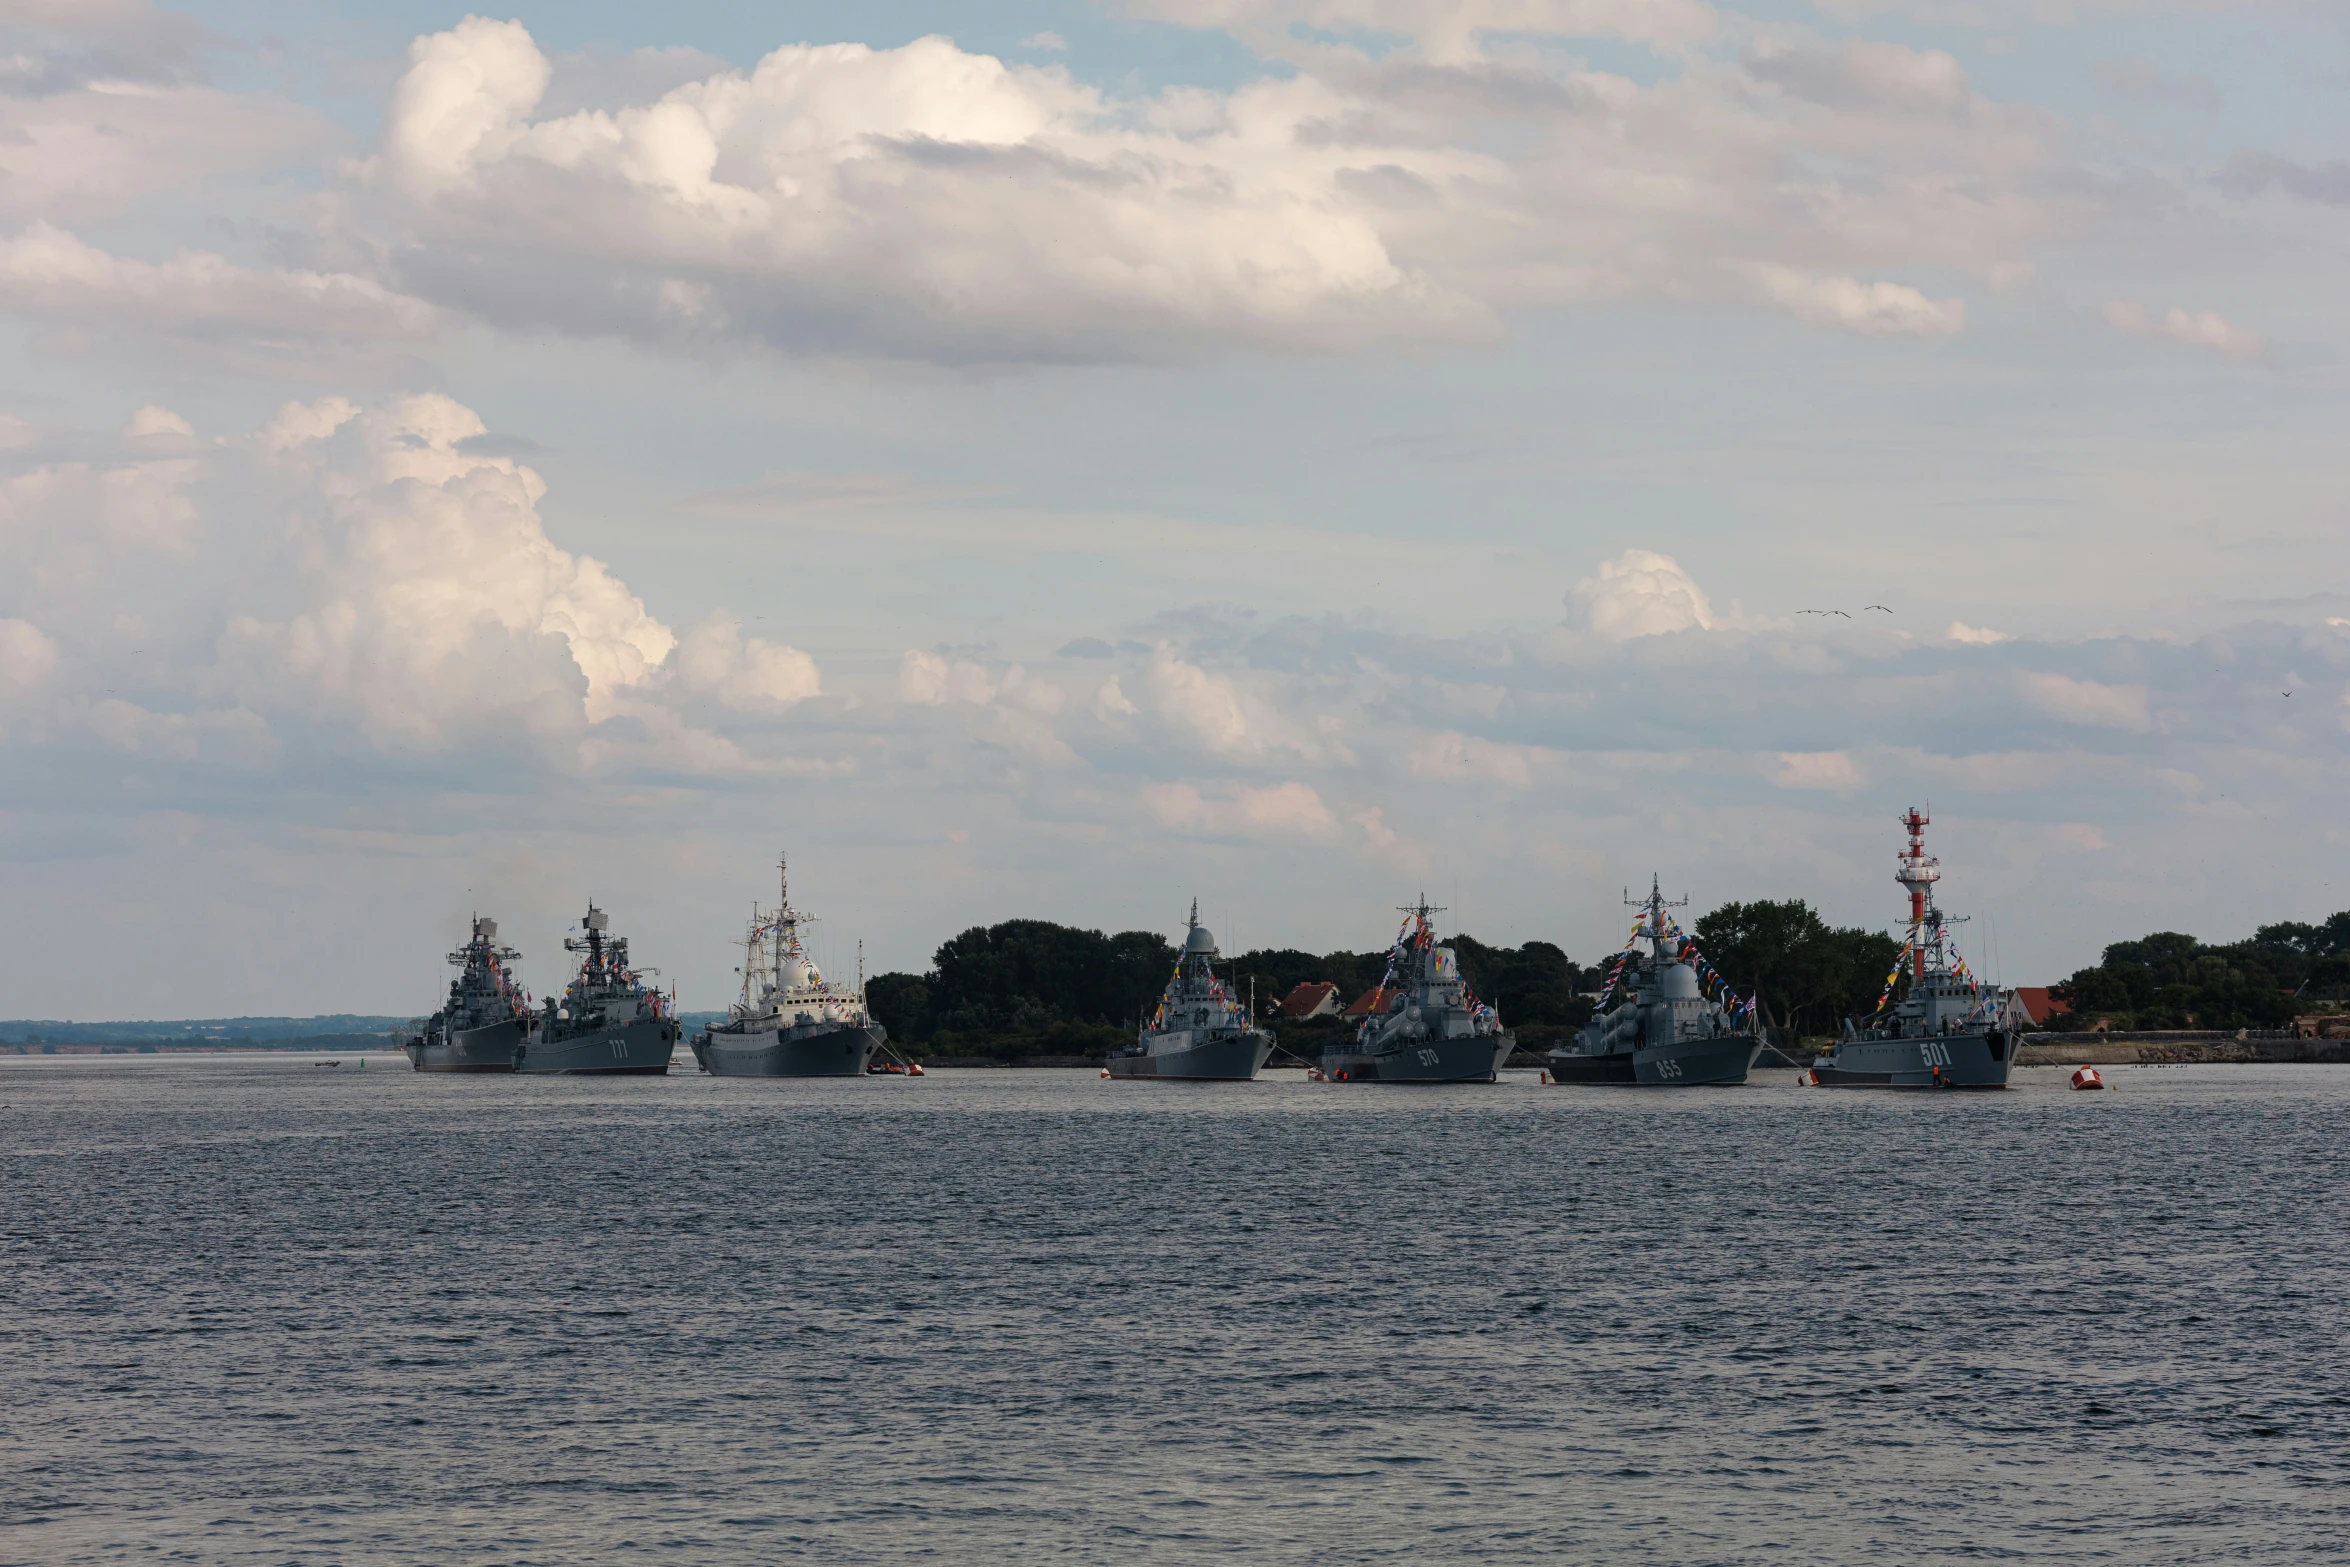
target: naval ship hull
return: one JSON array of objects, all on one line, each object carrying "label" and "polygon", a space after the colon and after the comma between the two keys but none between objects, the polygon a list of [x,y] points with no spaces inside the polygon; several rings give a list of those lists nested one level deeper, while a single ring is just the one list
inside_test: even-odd
[{"label": "naval ship hull", "polygon": [[1504,1032],[1500,1034],[1414,1041],[1386,1051],[1368,1052],[1349,1047],[1326,1049],[1322,1059],[1323,1074],[1328,1081],[1431,1084],[1490,1083],[1497,1081],[1499,1071],[1514,1050],[1514,1034]]},{"label": "naval ship hull", "polygon": [[1571,1086],[1607,1085],[1680,1087],[1742,1085],[1762,1045],[1750,1035],[1737,1034],[1685,1040],[1619,1053],[1593,1055],[1558,1050],[1547,1058],[1552,1083]]},{"label": "naval ship hull", "polygon": [[1841,1041],[1833,1053],[1819,1057],[1810,1071],[1814,1082],[1825,1087],[1914,1089],[2005,1089],[2014,1056],[2011,1035],[1996,1030],[1987,1032]]},{"label": "naval ship hull", "polygon": [[692,1047],[702,1071],[710,1075],[757,1077],[842,1077],[866,1075],[867,1065],[886,1040],[886,1031],[879,1025],[840,1024],[796,1036],[772,1031],[736,1034],[714,1029],[696,1037]]},{"label": "naval ship hull", "polygon": [[1190,1047],[1151,1054],[1113,1055],[1106,1062],[1107,1071],[1112,1078],[1200,1081],[1250,1081],[1256,1078],[1275,1045],[1271,1036],[1261,1031],[1249,1031]]},{"label": "naval ship hull", "polygon": [[679,1031],[675,1020],[646,1018],[553,1040],[544,1032],[517,1052],[517,1072],[587,1075],[666,1075]]},{"label": "naval ship hull", "polygon": [[403,1048],[417,1072],[513,1072],[527,1036],[527,1025],[521,1018],[472,1029],[436,1034],[412,1041]]}]

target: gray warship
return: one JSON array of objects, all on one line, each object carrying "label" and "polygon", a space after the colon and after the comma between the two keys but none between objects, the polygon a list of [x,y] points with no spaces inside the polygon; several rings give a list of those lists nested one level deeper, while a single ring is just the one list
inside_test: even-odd
[{"label": "gray warship", "polygon": [[1213,969],[1218,952],[1211,932],[1199,924],[1197,903],[1194,899],[1182,952],[1154,1016],[1142,1024],[1135,1042],[1108,1056],[1105,1073],[1112,1078],[1154,1078],[1199,1081],[1249,1081],[1255,1078],[1275,1045],[1270,1033],[1258,1027]]},{"label": "gray warship", "polygon": [[[1667,910],[1687,904],[1666,902],[1655,877],[1646,900],[1625,902],[1644,911],[1610,978],[1609,992],[1629,961],[1632,971],[1624,1000],[1588,1021],[1573,1040],[1548,1054],[1548,1080],[1559,1085],[1693,1086],[1742,1084],[1763,1043],[1727,1009],[1703,993],[1695,952]],[[1644,939],[1651,945],[1649,955],[1637,956],[1636,947]]]},{"label": "gray warship", "polygon": [[1401,911],[1406,917],[1390,952],[1386,972],[1375,994],[1378,1004],[1362,1021],[1353,1040],[1325,1048],[1319,1071],[1327,1082],[1435,1083],[1493,1083],[1515,1047],[1514,1035],[1502,1027],[1495,1009],[1475,998],[1461,975],[1454,950],[1438,945],[1430,915],[1443,912],[1423,900]]},{"label": "gray warship", "polygon": [[663,996],[643,982],[649,971],[631,968],[627,937],[608,936],[609,917],[591,902],[580,926],[583,935],[565,938],[564,947],[582,959],[562,998],[547,997],[533,1037],[516,1051],[517,1072],[610,1075],[665,1075],[680,1029]]},{"label": "gray warship", "polygon": [[512,1072],[536,1024],[527,998],[506,967],[520,958],[519,951],[499,945],[495,920],[475,915],[470,941],[447,958],[460,969],[442,1009],[421,1022],[403,1049],[418,1072]]},{"label": "gray warship", "polygon": [[1885,1003],[1865,1022],[1846,1021],[1843,1036],[1814,1062],[1808,1077],[1820,1087],[2004,1089],[2008,1084],[2017,1038],[1996,1025],[1997,994],[1967,973],[1964,963],[1947,945],[1947,927],[1963,920],[1944,915],[1933,903],[1932,890],[1940,875],[1938,861],[1924,853],[1923,833],[1931,818],[1913,807],[1901,819],[1910,837],[1894,878],[1909,894],[1911,906],[1907,943],[1894,972],[1911,967],[1908,994],[1894,1003],[1889,975]]},{"label": "gray warship", "polygon": [[829,984],[805,954],[799,928],[814,921],[789,905],[787,866],[779,858],[779,903],[773,911],[754,910],[744,941],[743,987],[740,1000],[729,1008],[728,1017],[695,1037],[691,1048],[703,1072],[717,1076],[821,1077],[865,1075],[872,1057],[886,1045],[886,1030],[869,1016],[860,975],[855,991]]}]

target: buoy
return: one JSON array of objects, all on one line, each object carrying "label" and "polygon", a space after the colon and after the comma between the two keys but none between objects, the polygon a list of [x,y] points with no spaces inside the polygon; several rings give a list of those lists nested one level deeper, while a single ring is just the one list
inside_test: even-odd
[{"label": "buoy", "polygon": [[1546,1085],[1551,1084],[1552,1080],[1550,1075],[1546,1068],[1540,1072],[1540,1082]]},{"label": "buoy", "polygon": [[2072,1074],[2071,1087],[2076,1090],[2096,1090],[2105,1088],[2101,1077],[2094,1067],[2083,1065]]},{"label": "buoy", "polygon": [[1816,1073],[1809,1068],[1800,1073],[1797,1082],[1797,1086],[1817,1086]]},{"label": "buoy", "polygon": [[921,1065],[916,1063],[909,1065],[907,1075],[917,1077],[926,1075]]},{"label": "buoy", "polygon": [[1104,1066],[1098,1075],[1102,1078],[1106,1080],[1111,1078],[1112,1074],[1108,1068]]}]

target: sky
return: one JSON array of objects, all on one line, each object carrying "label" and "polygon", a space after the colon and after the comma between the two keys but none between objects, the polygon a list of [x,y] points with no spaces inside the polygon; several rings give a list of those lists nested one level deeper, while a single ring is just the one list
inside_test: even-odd
[{"label": "sky", "polygon": [[1193,897],[1224,947],[1379,948],[1422,892],[1449,928],[1604,960],[1652,874],[1696,913],[1730,900],[1801,896],[1838,924],[1895,926],[1900,811],[1924,805],[1969,960],[2006,983],[2045,983],[2157,928],[2221,940],[2350,906],[2350,303],[2350,10],[2324,0],[1134,0],[1023,4],[534,4],[484,15],[428,4],[0,0],[0,916],[12,1016],[87,1019],[430,1010],[471,911],[494,915],[543,994],[591,896],[689,1008],[730,1000],[739,928],[784,856],[828,971],[917,969],[957,930],[1014,916],[1176,933]]}]

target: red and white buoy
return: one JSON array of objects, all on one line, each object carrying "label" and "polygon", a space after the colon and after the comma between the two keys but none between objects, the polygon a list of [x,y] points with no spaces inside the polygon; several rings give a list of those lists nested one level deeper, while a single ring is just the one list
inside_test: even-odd
[{"label": "red and white buoy", "polygon": [[2093,1066],[2083,1065],[2075,1070],[2071,1079],[2071,1087],[2075,1090],[2097,1090],[2105,1087],[2100,1075]]},{"label": "red and white buoy", "polygon": [[1105,1080],[1112,1078],[1112,1072],[1106,1066],[1099,1071],[1099,1077]]}]

